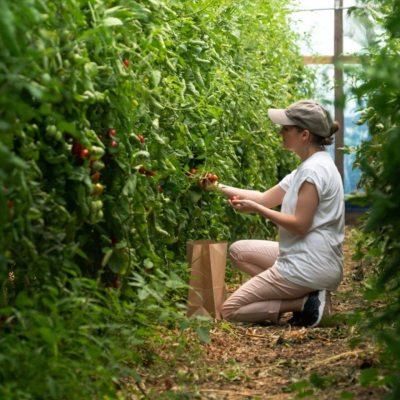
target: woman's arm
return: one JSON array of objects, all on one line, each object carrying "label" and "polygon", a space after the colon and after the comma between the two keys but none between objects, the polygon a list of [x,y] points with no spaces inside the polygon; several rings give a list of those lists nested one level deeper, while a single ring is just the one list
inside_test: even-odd
[{"label": "woman's arm", "polygon": [[257,203],[261,204],[263,196],[263,193],[254,190],[240,189],[222,184],[218,183],[214,183],[214,184],[209,186],[211,191],[219,191],[223,194],[229,198],[235,195],[237,195],[241,197],[242,198],[247,198]]},{"label": "woman's arm", "polygon": [[319,202],[318,192],[315,185],[308,182],[304,182],[299,190],[297,206],[296,205],[295,215],[289,215],[274,211],[261,205],[257,205],[257,212],[266,218],[287,230],[302,237],[306,235],[312,224]]},{"label": "woman's arm", "polygon": [[281,188],[279,184],[276,185],[272,188],[263,193],[258,191],[244,189],[240,189],[233,187],[228,186],[221,184],[215,183],[214,185],[210,185],[210,191],[219,191],[229,198],[235,195],[239,195],[242,199],[246,198],[255,202],[263,206],[268,208],[272,208],[276,206],[281,205],[286,192]]}]

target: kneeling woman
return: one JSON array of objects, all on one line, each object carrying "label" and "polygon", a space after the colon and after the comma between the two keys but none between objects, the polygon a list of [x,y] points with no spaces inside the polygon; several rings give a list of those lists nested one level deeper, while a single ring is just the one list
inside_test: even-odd
[{"label": "kneeling woman", "polygon": [[[310,100],[301,100],[284,109],[269,109],[269,116],[273,122],[282,126],[280,133],[283,138],[283,147],[296,153],[302,161],[298,168],[288,175],[276,186],[263,193],[256,191],[240,189],[215,183],[211,184],[205,182],[203,187],[207,190],[219,190],[229,198],[235,194],[247,200],[228,201],[234,209],[243,213],[257,213],[275,223],[279,226],[279,242],[260,240],[240,240],[230,245],[229,254],[234,266],[253,277],[226,300],[222,307],[222,317],[228,320],[248,322],[263,322],[267,320],[277,323],[282,314],[293,311],[293,316],[288,322],[299,325],[315,327],[319,324],[329,302],[329,292],[337,289],[343,277],[343,259],[342,246],[344,238],[344,191],[341,177],[330,155],[323,146],[332,144],[334,134],[339,128],[338,123],[332,121],[330,114],[320,103]],[[282,205],[281,212],[270,210],[277,205]]]}]

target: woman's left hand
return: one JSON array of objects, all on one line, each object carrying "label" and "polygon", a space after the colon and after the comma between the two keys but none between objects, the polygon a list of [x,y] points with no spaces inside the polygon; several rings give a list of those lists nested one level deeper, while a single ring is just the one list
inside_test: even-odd
[{"label": "woman's left hand", "polygon": [[233,201],[229,199],[229,202],[232,207],[233,208],[238,211],[245,214],[258,213],[258,210],[259,204],[251,200],[245,199],[247,200],[233,200]]}]

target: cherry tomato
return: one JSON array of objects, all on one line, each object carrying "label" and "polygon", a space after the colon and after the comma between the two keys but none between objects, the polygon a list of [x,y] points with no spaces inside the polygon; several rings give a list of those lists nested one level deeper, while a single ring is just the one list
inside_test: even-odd
[{"label": "cherry tomato", "polygon": [[110,146],[115,148],[118,147],[118,143],[115,141],[111,141],[110,144]]},{"label": "cherry tomato", "polygon": [[144,137],[141,135],[137,135],[141,143],[144,143]]},{"label": "cherry tomato", "polygon": [[210,182],[214,182],[218,181],[218,176],[216,175],[212,175],[209,179]]},{"label": "cherry tomato", "polygon": [[103,135],[99,134],[100,135],[97,135],[100,140],[104,139],[103,138]]},{"label": "cherry tomato", "polygon": [[99,181],[100,177],[101,176],[99,172],[95,172],[91,177],[91,179],[93,183],[97,183]]},{"label": "cherry tomato", "polygon": [[123,62],[128,69],[129,66],[129,60],[125,59],[124,58]]},{"label": "cherry tomato", "polygon": [[104,189],[104,188],[101,184],[97,183],[96,184],[93,189],[93,195],[97,196],[102,194],[102,193]]},{"label": "cherry tomato", "polygon": [[159,193],[162,193],[162,189],[161,185],[158,185],[158,189]]},{"label": "cherry tomato", "polygon": [[146,269],[146,271],[149,275],[151,272],[151,270],[150,269]]},{"label": "cherry tomato", "polygon": [[113,284],[114,288],[118,289],[120,286],[120,280],[117,279],[113,281]]},{"label": "cherry tomato", "polygon": [[145,174],[146,172],[146,171],[144,167],[141,167],[138,172],[141,174]]},{"label": "cherry tomato", "polygon": [[80,155],[80,154],[83,149],[83,147],[79,142],[75,141],[72,146],[72,154],[75,155]]},{"label": "cherry tomato", "polygon": [[9,200],[7,200],[7,206],[10,208],[14,208],[14,204],[13,201]]},{"label": "cherry tomato", "polygon": [[232,201],[237,200],[241,199],[240,198],[239,196],[232,196],[230,200]]},{"label": "cherry tomato", "polygon": [[149,176],[153,176],[157,173],[154,171],[146,171],[146,175]]},{"label": "cherry tomato", "polygon": [[190,169],[190,173],[193,174],[197,173],[196,172],[196,170],[197,169],[194,168]]},{"label": "cherry tomato", "polygon": [[86,149],[82,149],[80,153],[80,156],[78,156],[82,159],[85,158],[89,158],[90,156],[90,151]]},{"label": "cherry tomato", "polygon": [[114,129],[110,128],[111,129],[108,129],[107,133],[109,138],[111,138],[111,136],[115,137],[116,135],[116,131]]}]

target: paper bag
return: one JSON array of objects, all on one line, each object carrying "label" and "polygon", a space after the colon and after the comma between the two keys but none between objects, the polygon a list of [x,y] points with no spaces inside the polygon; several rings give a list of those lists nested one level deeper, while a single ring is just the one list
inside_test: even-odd
[{"label": "paper bag", "polygon": [[225,274],[227,254],[228,242],[222,242],[218,243],[212,240],[195,241],[187,242],[187,260],[191,268],[190,273],[191,276],[189,284],[193,289],[189,289],[188,294],[188,300],[187,317],[194,315],[209,315],[213,318],[222,319],[221,312],[222,305],[227,298],[227,294],[225,284]]}]

